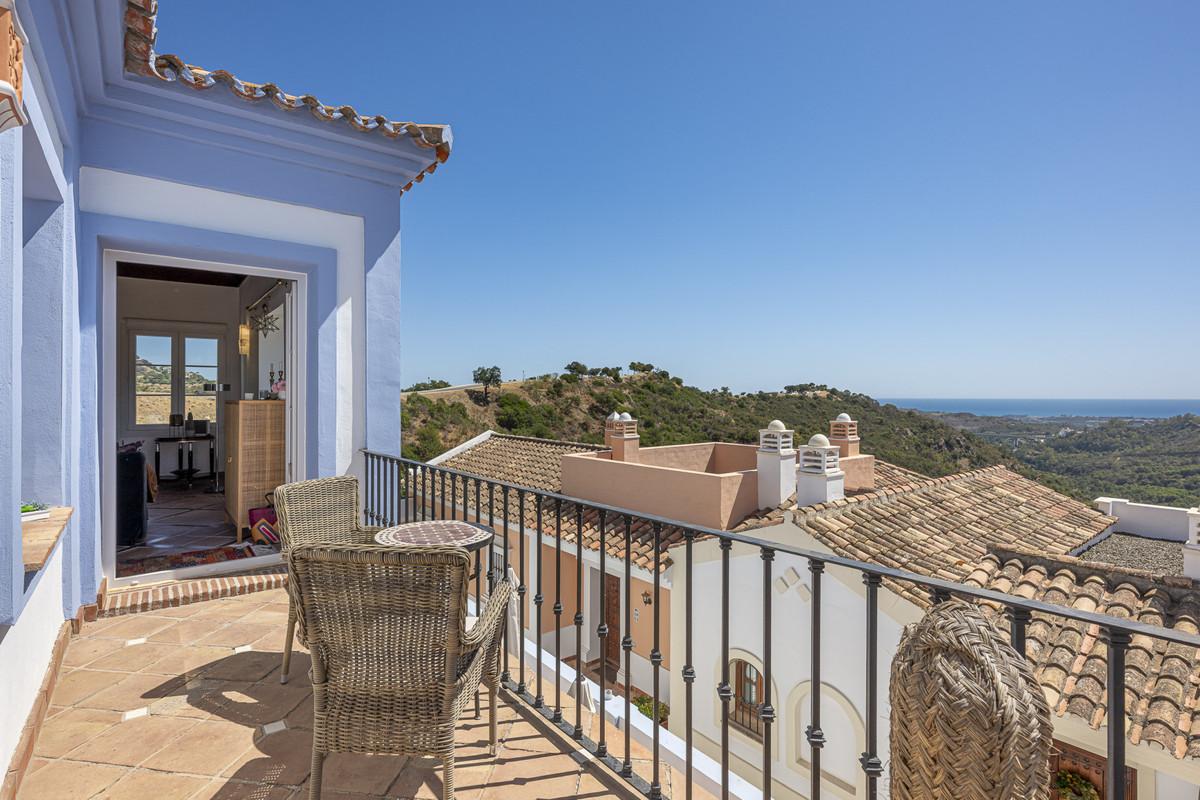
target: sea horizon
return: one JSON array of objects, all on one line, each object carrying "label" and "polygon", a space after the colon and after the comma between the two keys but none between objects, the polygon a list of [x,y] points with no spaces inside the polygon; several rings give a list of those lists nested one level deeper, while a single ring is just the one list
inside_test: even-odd
[{"label": "sea horizon", "polygon": [[1005,398],[878,398],[880,403],[889,403],[901,408],[930,412],[953,413],[966,413],[982,416],[1077,417],[1103,417],[1144,419],[1173,417],[1185,414],[1200,414],[1200,399],[1155,399]]}]

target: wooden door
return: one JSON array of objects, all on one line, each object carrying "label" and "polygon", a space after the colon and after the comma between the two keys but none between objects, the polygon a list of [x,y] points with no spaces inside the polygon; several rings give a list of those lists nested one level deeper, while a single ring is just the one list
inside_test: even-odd
[{"label": "wooden door", "polygon": [[621,620],[621,577],[605,574],[605,601],[604,618],[609,630],[605,645],[605,660],[610,664],[619,666],[620,662]]}]

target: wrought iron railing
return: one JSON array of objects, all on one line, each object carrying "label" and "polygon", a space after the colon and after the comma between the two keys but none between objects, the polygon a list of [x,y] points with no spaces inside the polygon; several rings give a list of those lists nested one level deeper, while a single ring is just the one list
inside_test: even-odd
[{"label": "wrought iron railing", "polygon": [[[760,539],[752,535],[717,530],[514,484],[418,461],[365,451],[365,513],[369,525],[391,525],[424,519],[463,518],[492,526],[503,545],[500,565],[488,564],[509,574],[509,544],[516,535],[519,630],[532,637],[539,662],[543,653],[543,539],[548,538],[547,515],[553,520],[553,539],[554,691],[552,706],[545,700],[541,663],[535,664],[533,692],[527,682],[524,642],[505,646],[505,652],[517,651],[517,677],[504,670],[506,687],[573,738],[641,793],[655,800],[662,798],[660,725],[652,725],[652,774],[648,782],[633,772],[630,727],[626,723],[623,754],[608,752],[606,703],[624,702],[624,720],[629,720],[633,693],[631,662],[631,548],[633,527],[649,526],[653,549],[653,574],[652,719],[657,720],[662,699],[659,668],[663,660],[660,619],[662,543],[671,531],[682,537],[685,580],[683,685],[684,799],[691,800],[693,791],[693,708],[694,690],[693,545],[698,539],[713,537],[720,543],[722,680],[714,688],[721,705],[720,771],[719,790],[722,798],[730,797],[730,725],[735,722],[734,693],[730,683],[730,558],[734,543],[758,549],[762,563],[762,695],[753,726],[762,750],[761,787],[771,787],[773,762],[772,730],[777,718],[772,696],[772,585],[775,554],[788,554],[806,560],[811,579],[810,722],[805,731],[812,800],[822,798],[821,753],[827,742],[821,726],[822,576],[828,566],[859,572],[865,586],[865,750],[859,759],[869,800],[876,800],[883,764],[878,748],[879,697],[878,692],[878,590],[885,578],[925,588],[935,604],[957,596],[1004,607],[1010,626],[1010,640],[1018,652],[1025,652],[1026,629],[1034,613],[1098,627],[1107,646],[1107,800],[1126,800],[1125,655],[1132,636],[1138,635],[1195,648],[1200,647],[1200,636],[1125,619],[1025,598]],[[606,575],[609,534],[624,538],[625,615],[620,646],[624,654],[624,698],[606,698],[608,676],[604,664],[607,638],[622,632],[610,630],[605,619],[607,581],[599,580],[600,608],[595,630],[600,646],[598,740],[584,736],[581,703],[575,702],[574,721],[565,720],[562,712],[563,520],[574,521],[575,593],[575,698],[583,681],[583,578],[585,522],[590,521],[598,535],[600,575]],[[532,629],[526,625],[526,512],[531,503],[537,539]]]}]

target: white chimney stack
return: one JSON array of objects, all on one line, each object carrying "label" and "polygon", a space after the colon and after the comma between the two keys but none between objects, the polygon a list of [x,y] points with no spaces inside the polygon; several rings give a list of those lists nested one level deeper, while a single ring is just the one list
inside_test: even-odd
[{"label": "white chimney stack", "polygon": [[797,507],[828,502],[845,497],[844,474],[839,465],[839,448],[835,445],[831,445],[829,439],[822,434],[816,434],[800,450],[799,465],[796,472],[796,481]]},{"label": "white chimney stack", "polygon": [[772,420],[766,428],[760,430],[760,442],[757,455],[758,508],[774,508],[782,504],[796,490],[796,453],[793,447],[793,431],[787,429],[780,420]]},{"label": "white chimney stack", "polygon": [[1184,575],[1195,581],[1200,581],[1200,508],[1194,507],[1187,510],[1187,540],[1183,546],[1184,568]]},{"label": "white chimney stack", "polygon": [[635,463],[639,462],[639,449],[640,439],[637,422],[628,412],[618,413],[614,411],[605,421],[605,445],[612,450],[612,460]]}]

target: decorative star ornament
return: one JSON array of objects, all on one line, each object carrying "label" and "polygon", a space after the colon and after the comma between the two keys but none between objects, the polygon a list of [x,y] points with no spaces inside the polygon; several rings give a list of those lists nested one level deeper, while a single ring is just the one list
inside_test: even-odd
[{"label": "decorative star ornament", "polygon": [[252,329],[264,335],[279,330],[277,315],[269,314],[267,305],[264,302],[261,313],[257,314],[252,314],[249,321]]}]

